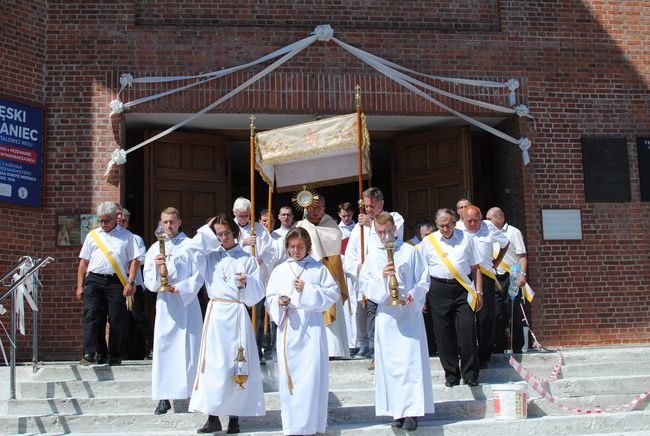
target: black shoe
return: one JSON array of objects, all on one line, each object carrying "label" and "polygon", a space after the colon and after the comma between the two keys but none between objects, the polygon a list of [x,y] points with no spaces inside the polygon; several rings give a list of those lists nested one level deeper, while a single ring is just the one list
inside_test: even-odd
[{"label": "black shoe", "polygon": [[157,407],[154,412],[157,415],[166,414],[168,410],[172,409],[171,408],[171,404],[169,400],[160,400]]},{"label": "black shoe", "polygon": [[240,428],[238,420],[240,418],[237,416],[229,416],[229,420],[226,433],[229,434],[235,434],[240,433]]},{"label": "black shoe", "polygon": [[152,360],[153,358],[153,351],[150,349],[146,354],[143,360]]},{"label": "black shoe", "polygon": [[89,353],[87,353],[80,359],[79,364],[84,366],[88,365],[92,365],[96,363],[96,360],[94,355]]},{"label": "black shoe", "polygon": [[474,380],[465,380],[465,384],[470,387],[474,387],[479,385],[478,381]]},{"label": "black shoe", "polygon": [[400,419],[396,419],[391,423],[391,427],[396,428],[402,428],[405,420],[405,418],[398,418]]},{"label": "black shoe", "polygon": [[455,382],[445,381],[445,387],[451,388],[459,385],[459,382],[457,381]]},{"label": "black shoe", "polygon": [[110,366],[118,366],[122,364],[122,359],[117,357],[110,357],[108,362]]},{"label": "black shoe", "polygon": [[108,364],[109,362],[108,356],[100,354],[97,354],[96,357],[96,363],[102,365]]},{"label": "black shoe", "polygon": [[201,427],[196,433],[213,433],[221,431],[222,427],[218,416],[209,415],[208,419],[202,428]]},{"label": "black shoe", "polygon": [[408,431],[414,431],[418,428],[417,417],[406,417],[403,422],[402,429]]}]

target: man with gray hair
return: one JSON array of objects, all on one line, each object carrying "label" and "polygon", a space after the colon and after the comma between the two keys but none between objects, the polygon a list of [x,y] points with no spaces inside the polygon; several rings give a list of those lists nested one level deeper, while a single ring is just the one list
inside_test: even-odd
[{"label": "man with gray hair", "polygon": [[[80,260],[78,268],[76,298],[84,303],[83,347],[84,355],[80,362],[83,366],[98,363],[121,364],[122,358],[121,351],[126,319],[126,297],[132,297],[135,291],[135,280],[139,263],[138,259],[140,255],[135,238],[131,232],[118,225],[118,208],[114,202],[101,202],[97,208],[100,227],[92,230],[85,239],[79,256]],[[98,347],[99,327],[105,325],[107,314],[111,326],[108,347],[109,357],[97,355]]]},{"label": "man with gray hair", "polygon": [[[365,212],[358,215],[358,221],[351,233],[345,253],[344,268],[345,272],[357,282],[359,273],[363,263],[362,259],[373,249],[384,247],[374,227],[374,219],[376,215],[384,211],[384,197],[382,191],[376,187],[370,187],[363,192],[363,200]],[[378,304],[366,298],[365,314],[367,318],[367,328],[366,332],[369,345],[369,350],[361,350],[358,354],[373,358],[374,354],[374,321]],[[403,240],[404,220],[398,212],[391,212],[395,226],[395,236]],[[361,231],[364,231],[364,243],[363,252],[361,249]],[[374,359],[370,364],[369,369],[374,369]]]}]

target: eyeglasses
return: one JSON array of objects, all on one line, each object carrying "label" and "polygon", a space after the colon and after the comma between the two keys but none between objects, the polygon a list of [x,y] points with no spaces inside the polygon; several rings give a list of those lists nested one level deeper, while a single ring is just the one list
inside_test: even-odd
[{"label": "eyeglasses", "polygon": [[233,236],[234,234],[234,233],[230,231],[225,231],[227,232],[216,233],[216,235],[219,239],[224,238],[228,238]]},{"label": "eyeglasses", "polygon": [[99,219],[99,223],[102,224],[108,224],[115,220],[116,217],[112,217],[114,218],[106,219]]}]

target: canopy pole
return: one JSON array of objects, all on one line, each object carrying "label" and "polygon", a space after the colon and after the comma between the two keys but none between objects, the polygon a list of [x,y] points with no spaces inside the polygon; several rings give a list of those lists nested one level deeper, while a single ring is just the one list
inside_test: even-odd
[{"label": "canopy pole", "polygon": [[[361,111],[361,96],[360,85],[355,85],[355,99],[356,103],[357,125],[358,147],[358,184],[359,198],[358,205],[360,214],[365,214],[365,209],[363,199],[363,171],[362,162],[363,158],[362,151],[362,146],[363,138],[362,134]],[[361,263],[364,263],[365,259],[364,238],[364,233],[363,228],[361,225],[360,233]]]},{"label": "canopy pole", "polygon": [[[254,124],[255,116],[251,114],[250,119],[250,194],[250,201],[251,205],[249,222],[250,226],[250,236],[256,236],[255,225],[255,171],[254,167],[255,157],[255,136],[255,126]],[[251,312],[251,319],[254,335],[256,334],[256,306],[254,305]],[[254,259],[256,255],[256,247],[254,244],[251,248],[251,253]]]},{"label": "canopy pole", "polygon": [[[268,198],[267,221],[267,228],[269,235],[272,233],[272,201],[273,186],[270,183],[268,186]],[[264,315],[264,319],[263,332],[265,341],[265,344],[268,343],[269,323],[269,317],[268,312],[265,307]]]}]

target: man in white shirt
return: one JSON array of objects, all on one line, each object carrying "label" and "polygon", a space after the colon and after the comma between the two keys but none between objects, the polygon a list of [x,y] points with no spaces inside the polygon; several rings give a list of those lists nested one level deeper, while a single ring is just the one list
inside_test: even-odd
[{"label": "man in white shirt", "polygon": [[[365,214],[359,214],[358,218],[358,222],[353,229],[346,250],[345,255],[344,268],[346,273],[358,282],[358,275],[363,263],[363,260],[370,250],[383,246],[374,228],[374,217],[379,213],[384,212],[384,197],[382,191],[376,187],[367,188],[363,193],[363,199]],[[366,299],[366,304],[365,311],[367,318],[367,329],[366,331],[369,343],[369,356],[372,357],[374,350],[374,319],[376,314],[377,306],[373,301]],[[403,233],[404,219],[398,212],[391,212],[396,229],[395,233],[397,237],[403,240]],[[361,229],[363,229],[364,241],[363,251],[361,245]],[[374,369],[374,361],[371,361],[369,369]]]},{"label": "man in white shirt", "polygon": [[[142,237],[136,234],[133,234],[139,249],[140,256],[139,259],[140,265],[138,268],[136,278],[136,291],[133,297],[133,305],[131,313],[132,319],[140,330],[143,336],[145,344],[144,355],[145,359],[153,359],[153,331],[152,326],[145,312],[144,289],[144,282],[142,274],[142,267],[144,263],[147,250],[146,246]],[[123,228],[128,229],[131,215],[127,209],[122,208],[120,224]],[[132,330],[132,323],[128,322],[127,331]]]},{"label": "man in white shirt", "polygon": [[[480,209],[472,204],[463,209],[463,221],[466,233],[476,239],[476,246],[479,254],[477,259],[483,279],[484,304],[482,309],[478,314],[478,355],[481,368],[486,368],[491,356],[494,342],[495,322],[495,300],[496,278],[495,274],[496,268],[503,258],[507,250],[509,242],[506,235],[489,221],[483,220]],[[493,248],[495,243],[499,244],[500,250],[495,260],[493,254]]]},{"label": "man in white shirt", "polygon": [[[251,235],[251,204],[249,200],[240,196],[235,201],[233,205],[233,214],[240,231],[240,237],[237,244],[247,253],[251,255],[254,247],[255,253],[255,257],[260,269],[260,278],[263,284],[267,281],[276,255],[276,250],[269,232],[258,222],[253,223],[255,231],[255,235]],[[263,361],[262,343],[261,338],[263,333],[264,315],[264,298],[255,305],[255,321],[253,326],[257,340],[259,356]]]},{"label": "man in white shirt", "polygon": [[[450,388],[459,384],[462,376],[467,386],[478,386],[479,363],[476,351],[476,337],[474,325],[474,311],[480,311],[483,304],[482,277],[479,271],[478,252],[475,245],[475,240],[466,233],[455,229],[455,213],[449,209],[441,209],[436,212],[435,223],[439,230],[426,237],[421,244],[421,253],[427,265],[431,279],[430,288],[427,294],[427,308],[432,314],[437,345],[441,364],[445,372],[445,386]],[[469,280],[470,273],[473,280]]]},{"label": "man in white shirt", "polygon": [[486,213],[486,218],[507,235],[510,244],[502,262],[497,269],[497,274],[502,286],[502,292],[496,294],[496,311],[495,353],[503,352],[509,344],[506,344],[506,331],[512,319],[513,323],[512,342],[512,348],[515,353],[520,353],[524,344],[524,334],[520,302],[526,303],[526,299],[521,298],[520,292],[514,300],[512,318],[510,310],[511,302],[507,292],[510,282],[509,274],[503,267],[503,262],[509,267],[518,263],[521,267],[521,274],[518,280],[518,287],[523,288],[527,282],[527,254],[522,233],[519,229],[506,223],[504,212],[499,207],[493,207]]},{"label": "man in white shirt", "polygon": [[[83,366],[95,363],[108,363],[112,365],[120,365],[122,360],[122,341],[126,319],[126,298],[135,294],[135,280],[140,256],[137,245],[132,233],[118,225],[117,206],[112,202],[101,202],[97,208],[100,227],[91,231],[86,238],[79,255],[80,260],[78,268],[76,298],[84,303],[83,347],[84,355],[80,362]],[[107,314],[111,326],[108,347],[109,357],[97,355],[98,347],[98,340],[102,335],[99,330],[101,326],[105,326]]]}]

